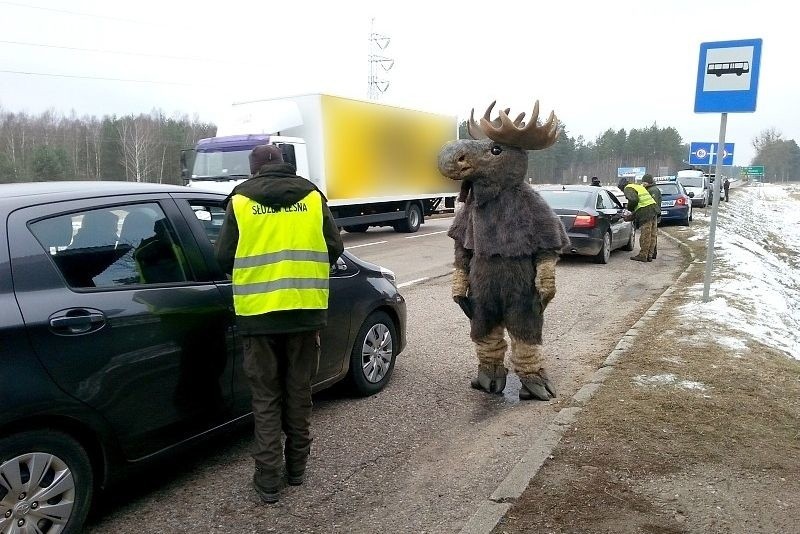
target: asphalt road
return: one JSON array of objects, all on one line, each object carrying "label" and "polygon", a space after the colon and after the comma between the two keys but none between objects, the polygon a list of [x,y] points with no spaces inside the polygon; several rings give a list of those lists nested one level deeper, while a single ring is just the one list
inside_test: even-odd
[{"label": "asphalt road", "polygon": [[453,242],[445,235],[450,219],[432,219],[416,234],[397,234],[389,229],[344,235],[346,246],[356,255],[394,270],[409,307],[408,348],[400,355],[391,382],[383,392],[367,399],[354,399],[333,391],[316,396],[312,431],[315,437],[306,485],[284,490],[279,505],[261,505],[251,487],[250,430],[244,428],[152,469],[122,491],[113,493],[99,508],[87,532],[97,533],[182,532],[224,533],[275,532],[340,532],[344,533],[457,532],[526,451],[526,444],[567,404],[570,397],[589,378],[626,330],[677,276],[685,260],[669,239],[660,239],[658,260],[647,264],[627,260],[631,253],[615,251],[608,265],[596,265],[584,258],[563,258],[557,269],[557,296],[547,309],[545,323],[545,365],[559,389],[559,398],[548,403],[517,401],[518,380],[511,375],[505,396],[489,396],[468,387],[476,365],[466,319],[449,297]]}]

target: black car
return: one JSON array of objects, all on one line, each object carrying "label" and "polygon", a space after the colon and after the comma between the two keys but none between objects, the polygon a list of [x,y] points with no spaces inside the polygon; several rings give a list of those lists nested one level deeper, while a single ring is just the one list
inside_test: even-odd
[{"label": "black car", "polygon": [[591,186],[574,185],[536,187],[537,191],[560,218],[572,243],[562,252],[567,253],[592,256],[597,263],[604,264],[608,262],[612,251],[619,248],[630,252],[634,247],[635,231],[632,223],[623,220],[624,208],[618,199],[604,188]]},{"label": "black car", "polygon": [[[0,186],[0,425],[0,532],[79,533],[95,491],[105,488],[132,467],[246,419],[250,413],[250,396],[242,368],[242,349],[235,325],[231,284],[214,260],[212,244],[222,223],[224,195],[171,186],[101,182],[54,182]],[[329,326],[322,332],[322,350],[313,384],[315,392],[348,377],[354,391],[366,395],[379,391],[389,381],[396,357],[405,347],[406,309],[391,272],[345,254],[331,270]]]}]

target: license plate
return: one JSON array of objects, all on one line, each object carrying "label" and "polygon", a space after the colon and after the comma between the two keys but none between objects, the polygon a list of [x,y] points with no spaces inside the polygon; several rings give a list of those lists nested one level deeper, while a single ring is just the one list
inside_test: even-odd
[{"label": "license plate", "polygon": [[675,201],[674,200],[672,201],[662,201],[661,203],[661,207],[672,207],[675,205]]},{"label": "license plate", "polygon": [[659,213],[662,215],[667,215],[668,213],[667,211],[663,210]]}]

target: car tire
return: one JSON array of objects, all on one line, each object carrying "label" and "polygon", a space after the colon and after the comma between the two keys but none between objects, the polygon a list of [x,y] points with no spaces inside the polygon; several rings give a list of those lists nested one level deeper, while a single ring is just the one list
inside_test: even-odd
[{"label": "car tire", "polygon": [[608,231],[604,233],[601,249],[598,253],[594,258],[595,263],[602,264],[607,264],[610,258],[611,250],[611,233]]},{"label": "car tire", "polygon": [[407,207],[405,217],[404,219],[394,225],[394,229],[398,232],[407,233],[414,233],[418,231],[423,221],[422,211],[418,203],[410,203]]},{"label": "car tire", "polygon": [[366,224],[361,224],[359,225],[352,225],[344,226],[343,228],[349,233],[363,233],[367,231],[370,225]]},{"label": "car tire", "polygon": [[[17,505],[12,510],[0,504],[0,519],[10,512],[15,521],[36,521],[40,531],[47,532],[51,531],[63,534],[76,534],[82,532],[84,523],[90,508],[94,483],[90,460],[84,449],[71,437],[60,432],[28,431],[0,439],[0,477],[7,481],[20,480],[16,483],[12,482],[11,495],[15,501],[28,503],[24,510]],[[5,487],[0,484],[0,503],[7,501]],[[63,521],[53,520],[53,514],[64,514]],[[40,502],[36,496],[47,497]],[[63,506],[71,501],[73,505],[69,507]],[[49,510],[50,516],[45,515]]]},{"label": "car tire", "polygon": [[628,241],[622,248],[622,250],[627,251],[632,251],[634,250],[635,242],[635,227],[631,226],[631,231],[630,236]]},{"label": "car tire", "polygon": [[349,381],[353,392],[360,396],[368,396],[376,393],[383,389],[390,379],[394,366],[399,342],[395,325],[390,316],[382,311],[375,311],[367,317],[358,332],[351,353],[349,376]]}]

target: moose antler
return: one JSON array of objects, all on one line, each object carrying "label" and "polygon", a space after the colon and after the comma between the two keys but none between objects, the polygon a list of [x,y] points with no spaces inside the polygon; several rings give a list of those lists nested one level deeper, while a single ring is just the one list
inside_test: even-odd
[{"label": "moose antler", "polygon": [[523,120],[525,113],[521,113],[513,122],[508,115],[510,109],[500,110],[498,119],[490,120],[490,114],[496,102],[492,102],[478,124],[474,121],[474,108],[471,112],[470,119],[467,125],[468,132],[475,139],[484,139],[488,138],[499,143],[516,147],[527,150],[538,150],[546,148],[555,143],[559,134],[559,127],[557,118],[552,111],[547,121],[541,127],[537,123],[539,111],[539,103],[537,99],[527,125]]}]

